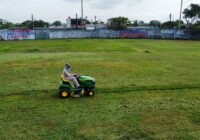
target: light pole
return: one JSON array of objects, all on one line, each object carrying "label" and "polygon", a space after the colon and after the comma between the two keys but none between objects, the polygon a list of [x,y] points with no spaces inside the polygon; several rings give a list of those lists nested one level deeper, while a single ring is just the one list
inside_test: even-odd
[{"label": "light pole", "polygon": [[183,0],[181,0],[180,15],[179,20],[179,30],[181,28],[181,24],[182,14],[183,2]]},{"label": "light pole", "polygon": [[81,23],[82,25],[82,30],[83,28],[83,15],[84,17],[83,12],[83,0],[81,0],[81,13],[82,19]]}]

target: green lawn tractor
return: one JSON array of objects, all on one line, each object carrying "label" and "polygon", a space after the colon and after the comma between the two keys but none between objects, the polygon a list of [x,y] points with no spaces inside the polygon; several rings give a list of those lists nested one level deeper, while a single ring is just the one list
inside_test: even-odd
[{"label": "green lawn tractor", "polygon": [[61,75],[61,80],[59,90],[59,97],[63,98],[67,98],[71,97],[75,95],[80,95],[80,97],[87,96],[94,96],[96,94],[95,87],[95,79],[91,77],[87,76],[76,76],[77,79],[80,85],[80,89],[79,87],[78,89],[74,87],[74,86],[70,80],[64,80],[63,75]]}]

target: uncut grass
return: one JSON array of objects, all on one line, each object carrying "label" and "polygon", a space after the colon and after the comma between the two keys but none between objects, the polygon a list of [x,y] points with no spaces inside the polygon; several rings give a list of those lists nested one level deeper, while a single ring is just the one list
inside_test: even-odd
[{"label": "uncut grass", "polygon": [[78,72],[85,75],[89,75],[95,77],[97,80],[97,87],[102,91],[116,91],[116,89],[126,90],[131,89],[151,89],[176,88],[200,88],[200,77],[196,76],[200,74],[200,64],[199,66],[200,58],[199,56],[190,57],[183,54],[178,56],[176,55],[155,53],[147,54],[144,52],[125,52],[127,53],[120,52],[110,53],[104,52],[94,53],[82,52],[84,53],[76,52],[64,52],[60,53],[10,53],[2,54],[0,62],[1,83],[2,87],[0,90],[1,94],[14,94],[11,92],[15,91],[19,93],[22,91],[41,90],[56,90],[60,79],[59,77],[65,63],[72,63],[72,72]]},{"label": "uncut grass", "polygon": [[[198,76],[200,73],[200,52],[200,42],[190,41],[128,40],[54,40],[52,41],[28,41],[0,42],[0,101],[1,105],[0,110],[0,138],[3,139],[104,139],[199,139],[200,101],[199,93],[200,89],[200,79]],[[56,95],[60,79],[59,77],[65,63],[72,63],[72,72],[79,72],[85,75],[89,75],[96,78],[97,82],[97,90],[99,94],[93,98],[85,98],[78,100],[71,99],[67,100],[60,100]]]},{"label": "uncut grass", "polygon": [[118,51],[122,52],[123,51],[134,51],[146,49],[155,50],[155,51],[173,53],[173,52],[177,53],[181,50],[181,53],[186,52],[188,53],[188,48],[190,52],[199,52],[199,42],[197,41],[181,41],[159,40],[134,40],[134,41],[130,39],[121,40],[113,39],[115,40],[109,39],[74,39],[76,40],[70,39],[66,39],[68,40],[45,40],[23,41],[11,41],[9,42],[5,41],[0,43],[0,52],[26,52],[30,53],[39,52],[61,52],[65,51],[70,52],[72,51],[79,52],[85,51],[90,52],[99,52]]}]

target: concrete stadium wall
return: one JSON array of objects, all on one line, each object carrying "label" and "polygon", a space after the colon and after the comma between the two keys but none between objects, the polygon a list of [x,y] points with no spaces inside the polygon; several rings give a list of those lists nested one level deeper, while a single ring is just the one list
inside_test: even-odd
[{"label": "concrete stadium wall", "polygon": [[[108,30],[98,30],[94,31],[70,30],[50,30],[49,33],[49,38],[52,39],[56,39],[73,38],[137,38],[156,39],[158,38],[163,39],[190,39],[192,38],[189,32],[187,32],[183,30],[168,30],[150,29],[135,29],[131,30],[124,30],[120,31]],[[196,37],[197,39],[198,39],[198,37]],[[199,40],[200,38],[199,36]]]},{"label": "concrete stadium wall", "polygon": [[96,33],[98,32],[95,31],[87,31],[83,30],[85,31],[79,30],[58,30],[60,31],[56,30],[51,30],[49,34],[51,40],[52,39],[59,39],[74,38],[96,38],[98,37]]},{"label": "concrete stadium wall", "polygon": [[7,37],[7,30],[0,30],[0,40],[8,40]]},{"label": "concrete stadium wall", "polygon": [[28,29],[20,30],[22,29],[19,29],[15,30],[9,30],[5,31],[8,33],[6,33],[7,37],[6,36],[7,40],[34,40],[35,38],[35,31],[33,30]]},{"label": "concrete stadium wall", "polygon": [[98,38],[120,38],[120,31],[106,30],[99,30],[97,34],[98,34]]},{"label": "concrete stadium wall", "polygon": [[31,30],[28,29],[24,30],[0,30],[0,40],[24,40],[45,39],[59,39],[86,38],[136,38],[157,39],[193,39],[200,40],[200,32],[189,31],[181,30],[170,30],[150,29],[134,29],[117,31],[111,30],[97,30],[93,31],[83,30],[64,30],[58,29],[60,30],[54,29],[50,29]]},{"label": "concrete stadium wall", "polygon": [[200,39],[200,33],[197,31],[191,31],[189,34],[191,35],[191,39],[198,40]]},{"label": "concrete stadium wall", "polygon": [[35,30],[35,38],[38,39],[50,39],[50,31],[48,30]]}]

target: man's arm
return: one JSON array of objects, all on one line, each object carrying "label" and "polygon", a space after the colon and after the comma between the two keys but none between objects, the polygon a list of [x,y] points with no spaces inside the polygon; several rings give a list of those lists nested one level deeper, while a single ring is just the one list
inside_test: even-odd
[{"label": "man's arm", "polygon": [[73,75],[69,73],[65,68],[64,71],[64,76],[67,77],[73,76]]}]

